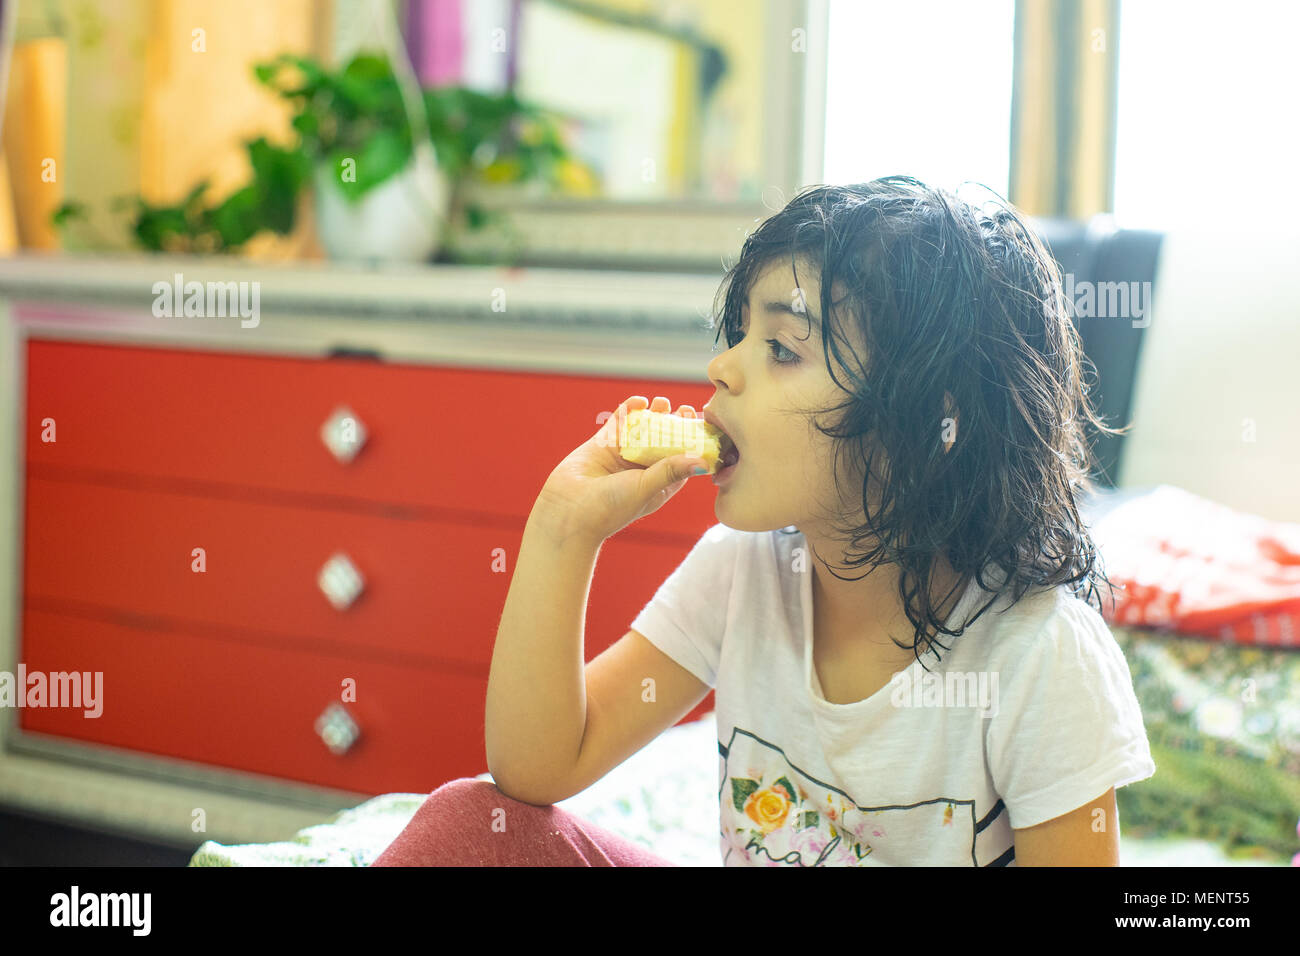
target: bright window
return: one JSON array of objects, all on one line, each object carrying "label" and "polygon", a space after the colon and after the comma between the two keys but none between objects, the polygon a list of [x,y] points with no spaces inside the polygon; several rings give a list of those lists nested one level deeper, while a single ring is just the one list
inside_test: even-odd
[{"label": "bright window", "polygon": [[1232,4],[1161,0],[1128,0],[1121,4],[1115,197],[1115,221],[1123,227],[1164,230],[1180,220],[1220,218],[1228,232],[1232,222],[1259,216],[1278,217],[1287,204],[1296,216],[1297,96],[1300,91],[1300,59],[1294,47],[1300,36],[1300,4],[1270,0],[1238,0]]},{"label": "bright window", "polygon": [[[824,183],[832,184],[856,183],[891,174],[913,175],[930,185],[955,190],[964,179],[984,184],[1006,197],[1009,185],[1009,154],[1014,28],[1014,0],[909,0],[905,2],[830,0]],[[983,191],[965,186],[960,195],[976,200]]]}]

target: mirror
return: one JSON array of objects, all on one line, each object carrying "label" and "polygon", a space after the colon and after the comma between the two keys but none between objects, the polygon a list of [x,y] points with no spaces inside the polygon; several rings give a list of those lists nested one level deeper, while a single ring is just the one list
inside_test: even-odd
[{"label": "mirror", "polygon": [[828,0],[333,0],[334,61],[344,62],[359,49],[396,43],[376,27],[377,7],[392,6],[414,73],[426,87],[452,83],[499,94],[507,89],[556,116],[564,142],[582,169],[564,177],[564,187],[552,193],[544,188],[513,190],[510,200],[575,198],[604,203],[756,203],[768,189],[801,186],[806,151],[816,149],[814,179],[820,177],[820,137],[805,135],[804,118],[824,111],[824,101],[805,102],[806,92],[825,81]]},{"label": "mirror", "polygon": [[717,268],[719,255],[738,250],[744,228],[784,204],[800,188],[821,178],[826,55],[827,0],[519,0],[511,28],[514,88],[518,94],[562,115],[568,146],[593,173],[584,194],[545,198],[502,194],[497,201],[483,196],[485,205],[507,207],[527,240],[521,262],[544,264],[630,264]]},{"label": "mirror", "polygon": [[764,123],[781,119],[768,114],[765,85],[787,82],[788,64],[768,56],[772,34],[788,35],[780,12],[761,0],[697,0],[693,2],[657,3],[632,0],[522,0],[516,30],[516,92],[565,116],[568,143],[595,175],[604,200],[758,201],[774,170],[764,163]]}]

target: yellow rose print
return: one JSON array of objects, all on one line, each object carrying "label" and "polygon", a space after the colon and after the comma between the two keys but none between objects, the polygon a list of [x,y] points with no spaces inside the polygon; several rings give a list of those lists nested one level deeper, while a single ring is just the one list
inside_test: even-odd
[{"label": "yellow rose print", "polygon": [[756,823],[765,835],[784,826],[792,805],[788,795],[784,789],[778,786],[773,786],[754,791],[747,800],[744,807],[745,814]]}]

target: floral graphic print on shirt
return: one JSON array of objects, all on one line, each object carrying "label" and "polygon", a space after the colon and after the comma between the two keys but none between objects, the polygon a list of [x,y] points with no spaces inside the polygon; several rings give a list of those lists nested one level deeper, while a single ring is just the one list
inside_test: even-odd
[{"label": "floral graphic print on shirt", "polygon": [[[778,748],[738,729],[729,748],[725,747],[720,798],[724,863],[731,865],[861,866],[876,863],[907,865],[898,855],[901,847],[916,846],[918,840],[955,841],[973,856],[975,833],[973,801],[941,797],[905,806],[860,807],[848,794],[799,772]],[[871,860],[873,853],[890,857]]]}]

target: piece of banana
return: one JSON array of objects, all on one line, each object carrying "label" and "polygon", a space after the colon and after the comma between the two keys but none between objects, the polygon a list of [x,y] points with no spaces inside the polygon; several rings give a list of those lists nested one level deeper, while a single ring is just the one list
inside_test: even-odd
[{"label": "piece of banana", "polygon": [[628,412],[619,432],[620,456],[630,462],[648,466],[665,458],[680,455],[699,455],[711,473],[715,473],[723,450],[724,433],[702,418],[686,418],[678,414],[655,412],[643,409]]}]

